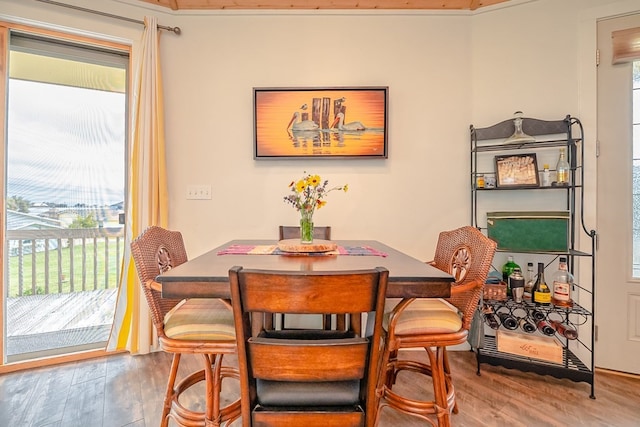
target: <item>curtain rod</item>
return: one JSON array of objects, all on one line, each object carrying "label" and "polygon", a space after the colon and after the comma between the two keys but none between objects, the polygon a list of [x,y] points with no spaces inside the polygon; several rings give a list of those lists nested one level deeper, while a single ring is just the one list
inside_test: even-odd
[{"label": "curtain rod", "polygon": [[[63,7],[81,11],[98,15],[112,18],[144,25],[144,21],[130,18],[108,13],[95,10],[73,5],[62,3],[56,1],[48,0],[35,0],[37,1],[45,3]],[[158,28],[175,33],[176,35],[180,35],[181,31],[180,27],[172,27],[160,25],[157,25]]]}]

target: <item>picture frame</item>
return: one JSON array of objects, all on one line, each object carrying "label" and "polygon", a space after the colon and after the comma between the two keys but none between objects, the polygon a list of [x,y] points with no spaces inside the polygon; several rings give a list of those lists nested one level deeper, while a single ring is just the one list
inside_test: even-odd
[{"label": "picture frame", "polygon": [[526,154],[511,154],[495,156],[496,184],[496,188],[532,188],[539,187],[539,178],[537,162],[537,157],[535,153],[528,153]]},{"label": "picture frame", "polygon": [[324,159],[342,158],[355,159],[386,159],[388,155],[388,86],[360,86],[358,87],[300,87],[296,88],[260,87],[253,88],[254,146],[254,159],[307,159],[311,158]]}]

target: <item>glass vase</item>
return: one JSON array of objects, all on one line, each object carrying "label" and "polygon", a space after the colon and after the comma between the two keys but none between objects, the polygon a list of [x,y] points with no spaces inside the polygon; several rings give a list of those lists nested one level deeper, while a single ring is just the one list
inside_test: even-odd
[{"label": "glass vase", "polygon": [[300,236],[301,244],[309,244],[313,243],[314,229],[313,219],[312,215],[305,215],[303,214],[300,220]]}]

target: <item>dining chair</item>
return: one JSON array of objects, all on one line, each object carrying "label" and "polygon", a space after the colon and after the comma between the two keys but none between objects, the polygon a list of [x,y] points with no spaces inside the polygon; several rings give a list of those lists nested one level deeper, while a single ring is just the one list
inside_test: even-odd
[{"label": "dining chair", "polygon": [[[284,226],[280,225],[279,228],[279,240],[300,238],[300,226]],[[316,239],[331,240],[331,226],[314,226],[313,232],[315,240]]]},{"label": "dining chair", "polygon": [[[223,356],[236,353],[235,330],[230,302],[216,299],[189,299],[185,300],[161,298],[162,285],[154,280],[157,276],[187,261],[187,255],[181,233],[152,225],[131,243],[132,255],[162,350],[173,355],[164,401],[161,423],[161,427],[167,427],[170,418],[178,425],[183,427],[218,425],[226,421],[230,422],[240,417],[240,398],[221,408],[221,390],[223,378],[239,378],[237,367],[223,366]],[[203,381],[205,382],[205,408],[203,412],[188,408],[180,401],[181,396],[193,386]],[[199,355],[202,365],[202,369],[189,374],[176,383],[181,356],[185,354]]]},{"label": "dining chair", "polygon": [[[450,426],[450,412],[458,412],[446,348],[466,342],[474,312],[477,308],[484,284],[490,269],[496,249],[496,243],[482,234],[477,228],[465,226],[457,229],[440,233],[432,265],[452,275],[454,279],[449,299],[404,299],[385,315],[385,329],[387,333],[383,355],[383,373],[378,389],[379,401],[379,413],[386,406],[421,418],[435,425],[430,416],[435,415],[439,427]],[[405,370],[429,376],[433,379],[433,401],[422,401],[398,394],[392,389],[399,373]],[[410,358],[398,359],[399,349],[414,349],[423,348],[427,352],[429,363],[424,363]],[[406,352],[409,356],[414,353]]]},{"label": "dining chair", "polygon": [[[281,225],[279,228],[279,240],[300,238],[300,226],[285,226]],[[314,225],[314,238],[316,239],[331,240],[331,226],[321,226],[315,227]],[[322,320],[323,329],[331,329],[332,325],[332,315],[328,314],[324,314]],[[336,328],[344,328],[344,316],[336,316]],[[279,318],[281,327],[285,328],[285,316],[281,314],[274,315]]]},{"label": "dining chair", "polygon": [[[229,274],[238,350],[238,361],[240,372],[243,426],[278,426],[330,427],[373,426],[377,409],[375,391],[380,366],[382,323],[388,272],[385,268],[351,271],[277,271],[255,270],[232,267]],[[327,312],[341,313],[349,316],[352,321],[351,327],[344,331],[315,329],[303,330],[281,330],[265,329],[261,323],[265,314],[284,313],[314,314]],[[359,322],[362,313],[371,313],[375,320],[371,335],[362,334]]]}]

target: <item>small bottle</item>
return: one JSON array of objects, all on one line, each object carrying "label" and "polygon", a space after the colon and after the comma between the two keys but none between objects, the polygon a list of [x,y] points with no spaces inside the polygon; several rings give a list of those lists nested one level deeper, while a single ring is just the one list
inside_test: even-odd
[{"label": "small bottle", "polygon": [[560,152],[558,161],[556,167],[556,181],[557,185],[568,185],[569,181],[569,165],[566,159],[565,154],[565,149],[560,147]]},{"label": "small bottle", "polygon": [[530,301],[532,297],[532,291],[535,281],[535,276],[533,268],[533,263],[528,261],[527,266],[527,273],[525,285],[524,290],[524,299]]},{"label": "small bottle", "polygon": [[537,329],[545,335],[549,336],[553,336],[554,335],[556,331],[553,326],[552,327],[550,323],[545,320],[541,320],[536,323]]},{"label": "small bottle", "polygon": [[484,174],[477,174],[476,177],[476,188],[481,189],[485,187],[485,181]]},{"label": "small bottle", "polygon": [[518,324],[521,330],[527,333],[532,333],[536,331],[537,329],[536,325],[528,318],[524,317],[519,319]]},{"label": "small bottle", "polygon": [[513,316],[511,314],[502,312],[503,313],[498,313],[498,315],[502,324],[505,328],[510,330],[514,330],[518,328],[518,323],[517,319]]},{"label": "small bottle", "polygon": [[548,164],[544,164],[543,169],[541,176],[541,186],[545,187],[549,187],[551,185],[550,176],[549,166]]},{"label": "small bottle", "polygon": [[513,256],[509,255],[508,258],[507,262],[503,265],[502,270],[503,281],[507,284],[507,295],[510,296],[511,294],[511,290],[509,284],[509,277],[515,268],[520,268],[520,266],[514,262]]},{"label": "small bottle", "polygon": [[573,306],[573,302],[571,298],[571,290],[574,282],[573,275],[568,271],[567,264],[567,257],[560,257],[558,270],[554,274],[552,277],[553,289],[551,302],[557,306],[569,307]]},{"label": "small bottle", "polygon": [[559,321],[555,320],[551,322],[551,326],[561,335],[570,340],[574,340],[578,338],[578,333],[576,329],[565,323]]},{"label": "small bottle", "polygon": [[532,302],[536,304],[545,306],[550,305],[551,301],[551,292],[549,288],[546,283],[544,276],[544,263],[538,263],[538,272],[537,279],[532,290],[533,294]]}]

